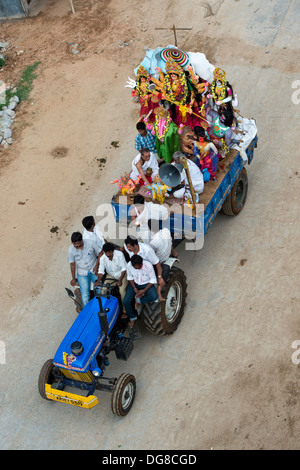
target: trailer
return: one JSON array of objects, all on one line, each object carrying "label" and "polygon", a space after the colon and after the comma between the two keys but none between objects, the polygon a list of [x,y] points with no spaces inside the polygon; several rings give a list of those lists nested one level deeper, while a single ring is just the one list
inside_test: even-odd
[{"label": "trailer", "polygon": [[[250,142],[247,148],[242,152],[232,148],[229,153],[223,160],[219,162],[217,176],[216,180],[212,180],[205,183],[205,187],[203,192],[199,197],[199,202],[196,209],[196,214],[193,215],[192,209],[182,204],[174,204],[174,200],[165,199],[164,205],[168,206],[170,213],[170,217],[168,221],[161,221],[161,227],[168,225],[174,239],[180,241],[187,237],[190,238],[201,232],[204,236],[212,224],[215,218],[220,211],[227,215],[231,216],[238,215],[244,207],[247,198],[248,180],[246,165],[250,165],[254,157],[254,149],[257,147],[258,139],[257,133]],[[130,212],[132,207],[134,194],[123,196],[119,192],[112,197],[111,203],[116,222],[122,224],[131,224]],[[149,202],[153,199],[145,197],[145,201]]]}]

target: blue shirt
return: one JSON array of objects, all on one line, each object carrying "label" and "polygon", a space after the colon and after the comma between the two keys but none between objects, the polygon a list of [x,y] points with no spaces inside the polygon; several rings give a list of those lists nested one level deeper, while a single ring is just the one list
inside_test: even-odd
[{"label": "blue shirt", "polygon": [[144,148],[148,148],[150,151],[155,153],[157,152],[155,144],[155,137],[147,128],[147,135],[144,137],[139,134],[136,136],[135,141],[135,150],[139,151]]}]

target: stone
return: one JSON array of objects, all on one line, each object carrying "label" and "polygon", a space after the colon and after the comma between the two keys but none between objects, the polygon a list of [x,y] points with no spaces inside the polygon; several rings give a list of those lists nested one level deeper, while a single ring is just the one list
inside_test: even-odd
[{"label": "stone", "polygon": [[10,118],[14,118],[15,114],[15,113],[12,109],[8,109],[8,108],[4,110],[6,116],[9,116]]},{"label": "stone", "polygon": [[12,137],[12,133],[11,129],[8,128],[4,130],[3,136],[4,140],[5,140]]},{"label": "stone", "polygon": [[8,106],[8,107],[10,110],[14,110],[17,105],[17,104],[16,102],[11,100]]},{"label": "stone", "polygon": [[11,101],[18,103],[20,102],[18,101],[20,101],[18,96],[16,95],[15,95],[11,98],[10,102],[13,102]]},{"label": "stone", "polygon": [[12,121],[8,119],[1,119],[0,122],[0,132],[2,132],[3,133],[5,129],[10,128],[10,127],[12,123]]}]

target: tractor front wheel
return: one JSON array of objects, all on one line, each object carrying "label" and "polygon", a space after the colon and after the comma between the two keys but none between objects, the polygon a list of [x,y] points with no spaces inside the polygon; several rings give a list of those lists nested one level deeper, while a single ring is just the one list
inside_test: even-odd
[{"label": "tractor front wheel", "polygon": [[113,413],[119,416],[123,416],[127,415],[131,408],[135,397],[136,389],[136,380],[134,376],[130,374],[122,374],[117,380],[112,396],[111,406]]},{"label": "tractor front wheel", "polygon": [[38,384],[38,386],[39,392],[43,399],[49,400],[45,392],[45,385],[48,384],[52,385],[55,381],[55,378],[53,374],[53,370],[55,366],[53,364],[53,359],[48,359],[50,360],[46,361],[41,370],[39,375]]}]

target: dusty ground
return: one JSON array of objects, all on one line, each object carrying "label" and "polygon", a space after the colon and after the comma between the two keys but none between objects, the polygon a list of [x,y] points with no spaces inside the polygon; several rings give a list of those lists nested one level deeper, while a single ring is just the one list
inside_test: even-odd
[{"label": "dusty ground", "polygon": [[[76,15],[72,14],[68,0],[49,0],[36,18],[0,23],[0,39],[10,42],[8,65],[1,72],[0,79],[15,84],[26,66],[41,60],[30,101],[19,105],[13,131],[14,143],[9,150],[0,153],[1,243],[1,339],[6,345],[6,364],[0,364],[1,384],[1,449],[70,449],[296,449],[298,445],[299,368],[291,362],[293,341],[300,337],[299,304],[299,220],[298,213],[299,183],[298,164],[299,106],[292,102],[292,83],[299,78],[299,8],[295,1],[279,2],[217,1],[212,11],[195,1],[171,0],[163,4],[157,0],[138,2],[131,0],[74,0]],[[202,51],[213,64],[224,68],[239,98],[243,116],[256,118],[259,131],[259,145],[249,172],[249,191],[247,204],[240,215],[234,219],[219,215],[207,235],[203,249],[195,254],[181,249],[181,266],[186,272],[189,287],[186,313],[178,331],[171,338],[155,339],[145,331],[128,363],[113,361],[111,375],[129,371],[137,376],[138,390],[134,407],[125,420],[119,420],[110,413],[110,396],[101,397],[101,404],[88,413],[76,408],[42,401],[37,390],[37,378],[42,364],[53,355],[76,314],[64,291],[70,280],[67,252],[72,231],[81,229],[81,220],[85,215],[94,214],[99,203],[109,202],[114,188],[108,183],[128,167],[133,157],[137,108],[124,85],[144,56],[144,47],[153,48],[175,43],[171,31],[157,31],[156,27],[174,25],[192,28],[192,32],[178,32],[178,46],[187,51]],[[79,54],[74,55],[70,43],[78,44]],[[75,436],[72,431],[80,422],[81,432]],[[119,141],[118,149],[110,144]]]}]

